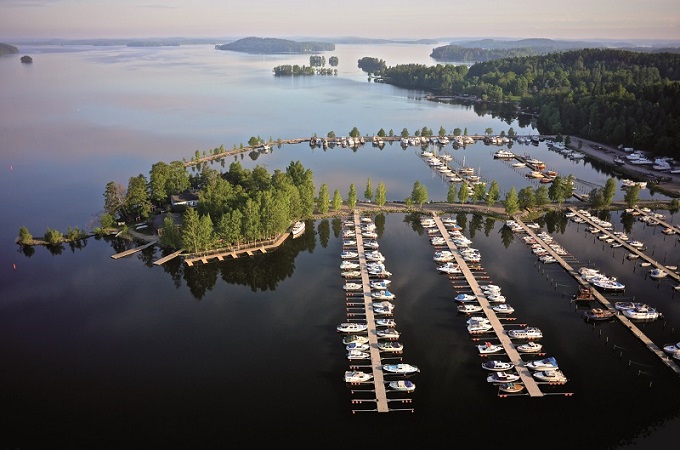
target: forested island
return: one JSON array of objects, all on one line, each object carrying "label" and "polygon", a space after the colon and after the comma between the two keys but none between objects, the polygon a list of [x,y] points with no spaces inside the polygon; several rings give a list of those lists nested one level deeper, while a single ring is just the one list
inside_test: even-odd
[{"label": "forested island", "polygon": [[227,50],[250,53],[312,53],[335,50],[335,44],[322,42],[298,42],[290,40],[274,38],[269,38],[247,37],[228,44],[216,45],[215,48],[219,50]]},{"label": "forested island", "polygon": [[14,46],[8,44],[2,43],[0,43],[0,55],[11,54],[19,53],[18,52],[18,48]]},{"label": "forested island", "polygon": [[386,68],[378,74],[382,81],[404,88],[425,90],[439,96],[462,96],[498,104],[513,103],[520,111],[534,115],[541,134],[576,135],[603,143],[648,149],[655,154],[680,158],[680,55],[672,53],[653,53],[606,49],[583,49],[546,55],[509,58],[474,64],[469,67],[462,65],[441,65],[429,66],[417,64],[398,65]]}]

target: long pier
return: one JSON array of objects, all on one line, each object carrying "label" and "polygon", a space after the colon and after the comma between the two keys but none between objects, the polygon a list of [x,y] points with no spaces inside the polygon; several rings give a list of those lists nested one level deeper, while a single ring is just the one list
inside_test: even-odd
[{"label": "long pier", "polygon": [[126,250],[122,252],[112,255],[111,258],[116,259],[117,259],[132,255],[132,254],[136,253],[156,244],[156,243],[157,242],[153,241],[140,246]]},{"label": "long pier", "polygon": [[484,313],[492,325],[493,329],[511,362],[515,367],[530,397],[541,397],[545,395],[539,388],[537,383],[530,371],[525,365],[514,345],[481,289],[469,266],[459,253],[457,247],[453,242],[440,217],[434,216],[435,222],[448,247],[452,252],[459,267],[461,269],[466,280],[483,309]]},{"label": "long pier", "polygon": [[[537,242],[541,244],[548,252],[580,285],[589,287],[597,301],[610,310],[615,310],[611,302],[580,276],[578,272],[528,227],[524,224],[518,216],[514,216],[514,220]],[[661,361],[678,375],[680,375],[680,367],[640,330],[633,321],[621,314],[617,314],[614,316],[641,341],[645,347],[661,359]],[[569,208],[576,214],[589,222],[594,226],[598,226],[587,217],[581,214],[573,208]],[[633,247],[628,246],[632,249],[638,251]]]},{"label": "long pier", "polygon": [[214,250],[197,254],[189,255],[184,258],[184,262],[191,267],[197,262],[208,263],[212,260],[222,261],[226,258],[236,259],[240,256],[245,255],[252,256],[256,254],[263,254],[280,246],[292,234],[290,230],[278,236],[276,239],[258,242],[253,244]]}]

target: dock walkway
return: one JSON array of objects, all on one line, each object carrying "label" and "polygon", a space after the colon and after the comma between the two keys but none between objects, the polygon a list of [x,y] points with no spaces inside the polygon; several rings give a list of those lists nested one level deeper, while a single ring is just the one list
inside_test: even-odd
[{"label": "dock walkway", "polygon": [[[596,300],[608,309],[615,310],[611,302],[580,276],[578,272],[528,227],[524,224],[518,216],[514,216],[514,220],[537,242],[541,244],[549,253],[580,285],[589,287]],[[678,375],[680,375],[680,366],[670,358],[636,326],[636,324],[621,314],[617,314],[614,316],[641,341],[649,350],[660,358],[663,363]],[[573,208],[569,208],[575,213],[593,226],[598,226],[587,217],[581,214]],[[633,247],[629,247],[633,250],[638,251]]]},{"label": "dock walkway", "polygon": [[153,241],[152,241],[138,247],[132,248],[116,254],[112,255],[111,258],[116,259],[122,258],[133,254],[143,250],[157,243]]},{"label": "dock walkway", "polygon": [[281,234],[275,239],[237,246],[189,255],[184,258],[184,262],[189,266],[193,266],[197,262],[208,263],[212,260],[222,261],[226,258],[230,258],[234,259],[244,255],[252,256],[257,253],[266,253],[270,250],[277,248],[292,234],[290,230]]},{"label": "dock walkway", "polygon": [[483,308],[483,311],[493,327],[493,329],[511,362],[515,367],[530,397],[541,397],[544,395],[530,371],[525,365],[514,345],[481,289],[480,286],[466,262],[458,252],[457,246],[452,242],[451,237],[444,225],[440,217],[434,216],[435,222],[448,247],[454,255],[456,262],[461,270],[468,284],[471,288],[478,301]]}]

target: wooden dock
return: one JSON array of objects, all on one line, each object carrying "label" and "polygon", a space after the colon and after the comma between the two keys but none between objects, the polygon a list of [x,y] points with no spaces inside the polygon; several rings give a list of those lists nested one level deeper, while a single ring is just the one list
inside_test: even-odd
[{"label": "wooden dock", "polygon": [[141,246],[126,250],[122,252],[112,255],[111,258],[116,259],[122,258],[134,254],[156,244],[156,242],[154,241],[145,244]]},{"label": "wooden dock", "polygon": [[511,362],[515,367],[519,375],[522,382],[527,390],[528,395],[532,397],[541,397],[544,395],[530,371],[525,365],[514,345],[481,289],[477,280],[466,262],[458,252],[457,246],[452,242],[451,237],[440,218],[434,215],[435,222],[448,247],[454,255],[456,262],[462,271],[465,278],[472,291],[477,298],[479,304],[483,307],[483,311],[493,327],[493,329]]},{"label": "wooden dock", "polygon": [[253,256],[256,254],[263,254],[269,251],[277,248],[292,234],[290,230],[281,234],[275,239],[237,246],[189,255],[185,256],[184,261],[189,267],[193,266],[196,262],[200,262],[206,264],[215,260],[222,261],[226,258],[234,259],[244,255]]},{"label": "wooden dock", "polygon": [[178,256],[185,251],[183,250],[185,249],[181,249],[174,252],[153,262],[154,265],[161,265],[173,259]]},{"label": "wooden dock", "polygon": [[[580,285],[589,287],[596,300],[608,309],[615,310],[612,304],[605,297],[586,281],[582,279],[579,273],[539,237],[528,227],[524,224],[518,216],[514,216],[514,220],[537,242],[541,244],[549,253]],[[678,375],[680,375],[680,366],[677,364],[667,355],[638,328],[635,323],[627,318],[623,315],[618,313],[614,316],[628,329],[653,353],[660,358],[663,363]],[[573,212],[593,226],[597,226],[604,231],[603,229],[578,212],[574,208],[570,208]],[[632,250],[634,250],[639,253],[634,247],[628,246]],[[618,240],[622,242],[626,241]]]}]

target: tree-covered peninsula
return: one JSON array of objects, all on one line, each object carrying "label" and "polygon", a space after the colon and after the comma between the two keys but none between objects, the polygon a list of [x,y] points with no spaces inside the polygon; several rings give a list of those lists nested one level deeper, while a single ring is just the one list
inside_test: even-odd
[{"label": "tree-covered peninsula", "polygon": [[19,53],[18,52],[18,48],[14,46],[8,44],[2,43],[0,43],[0,55],[11,54]]},{"label": "tree-covered peninsula", "polygon": [[575,135],[606,143],[647,149],[657,154],[680,157],[680,58],[679,54],[638,52],[608,49],[583,49],[573,51],[537,56],[509,58],[474,64],[468,68],[464,65],[440,65],[430,66],[415,64],[390,66],[379,74],[384,82],[406,88],[426,90],[441,96],[459,96],[497,103],[513,102],[522,110],[536,116],[540,133]]},{"label": "tree-covered peninsula", "polygon": [[335,44],[322,42],[298,42],[290,40],[274,38],[269,38],[247,37],[228,44],[216,45],[215,48],[219,50],[227,50],[250,53],[264,53],[268,54],[289,53],[311,53],[335,50]]}]

